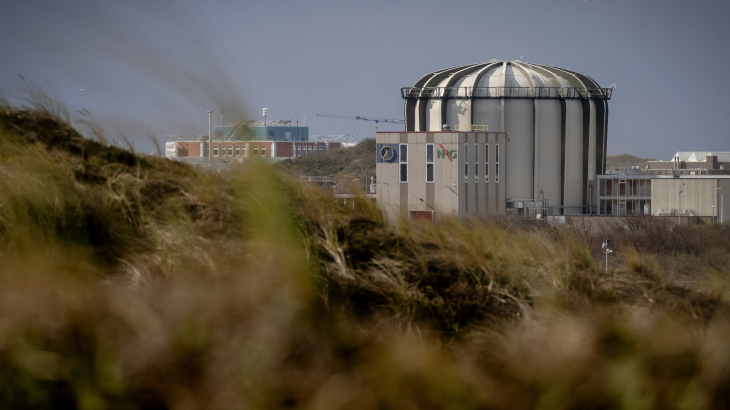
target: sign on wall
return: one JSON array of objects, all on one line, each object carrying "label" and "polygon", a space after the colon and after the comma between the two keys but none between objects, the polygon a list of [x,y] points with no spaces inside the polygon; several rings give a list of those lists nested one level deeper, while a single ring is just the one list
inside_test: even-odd
[{"label": "sign on wall", "polygon": [[448,158],[450,162],[451,161],[457,158],[457,152],[455,149],[449,150],[445,149],[442,144],[439,144],[440,150],[437,150],[437,158]]}]

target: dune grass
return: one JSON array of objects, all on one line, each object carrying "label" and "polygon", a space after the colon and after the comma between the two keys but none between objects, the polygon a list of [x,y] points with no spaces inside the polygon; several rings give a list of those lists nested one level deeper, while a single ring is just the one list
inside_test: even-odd
[{"label": "dune grass", "polygon": [[[327,192],[305,184],[275,167],[251,162],[229,174],[206,174],[181,164],[141,155],[82,138],[64,119],[51,111],[6,106],[0,111],[0,401],[4,408],[163,409],[304,408],[674,409],[727,408],[730,395],[728,293],[730,266],[730,231],[727,226],[676,227],[647,217],[602,226],[540,225],[491,216],[467,220],[441,218],[437,225],[387,224],[380,210],[365,200],[352,209],[336,203]],[[600,245],[608,237],[619,245],[605,273]]]}]

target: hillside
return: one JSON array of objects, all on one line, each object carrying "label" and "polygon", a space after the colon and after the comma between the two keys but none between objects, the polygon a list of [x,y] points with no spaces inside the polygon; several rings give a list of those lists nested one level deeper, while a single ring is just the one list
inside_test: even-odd
[{"label": "hillside", "polygon": [[[86,139],[53,111],[0,106],[0,401],[4,408],[214,409],[245,408],[276,409],[510,409],[728,408],[730,404],[730,318],[730,225],[678,226],[657,218],[636,217],[585,226],[577,222],[557,225],[485,215],[467,221],[441,216],[435,225],[412,224],[408,219],[391,226],[371,201],[357,201],[355,208],[334,201],[330,192],[309,185],[276,167],[251,161],[229,174],[208,174],[183,164],[147,157]],[[318,153],[283,166],[297,173],[307,169],[342,175],[366,174],[374,148],[372,139],[357,149]],[[609,237],[614,245],[606,271],[602,243]]]},{"label": "hillside", "polygon": [[610,171],[616,168],[623,167],[623,168],[635,166],[643,167],[648,161],[652,161],[656,159],[641,158],[628,154],[620,154],[618,155],[610,155],[606,157],[606,171]]},{"label": "hillside", "polygon": [[324,151],[319,151],[312,154],[282,161],[279,165],[297,176],[336,176],[338,180],[353,181],[357,179],[361,181],[369,181],[371,176],[375,176],[376,150],[376,144],[373,138],[363,140],[353,147]]}]

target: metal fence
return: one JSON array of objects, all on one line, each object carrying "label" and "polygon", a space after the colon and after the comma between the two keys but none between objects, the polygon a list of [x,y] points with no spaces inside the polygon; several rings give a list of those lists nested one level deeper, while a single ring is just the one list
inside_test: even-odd
[{"label": "metal fence", "polygon": [[565,87],[405,87],[401,89],[402,98],[406,99],[429,98],[460,98],[469,99],[473,98],[478,99],[482,98],[486,99],[491,98],[533,98],[556,99],[592,99],[607,100],[611,98],[613,88],[599,88],[595,89],[589,88]]}]

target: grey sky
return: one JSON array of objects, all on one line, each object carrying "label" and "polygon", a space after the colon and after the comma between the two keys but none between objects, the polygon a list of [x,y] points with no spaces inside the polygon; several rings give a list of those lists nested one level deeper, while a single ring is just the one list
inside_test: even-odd
[{"label": "grey sky", "polygon": [[[151,145],[135,135],[150,130],[162,140],[167,133],[207,133],[207,110],[214,110],[216,125],[222,108],[227,122],[235,118],[260,118],[262,107],[269,107],[270,119],[306,118],[311,134],[357,134],[363,137],[374,136],[375,123],[314,117],[318,112],[403,118],[399,87],[410,86],[426,72],[491,59],[515,59],[567,68],[587,74],[604,87],[619,84],[610,103],[608,154],[628,153],[667,159],[678,150],[730,151],[730,129],[725,125],[730,114],[730,79],[726,73],[730,62],[730,24],[730,1],[598,1],[594,0],[526,1],[432,1],[374,0],[357,2],[335,1],[232,1],[186,2],[134,0],[126,2],[5,0],[0,5],[0,89],[16,93],[20,74],[37,85],[54,87],[72,111],[85,108],[110,129],[121,126],[138,141],[140,150],[149,150]],[[379,124],[380,130],[397,130],[400,126]]]}]

